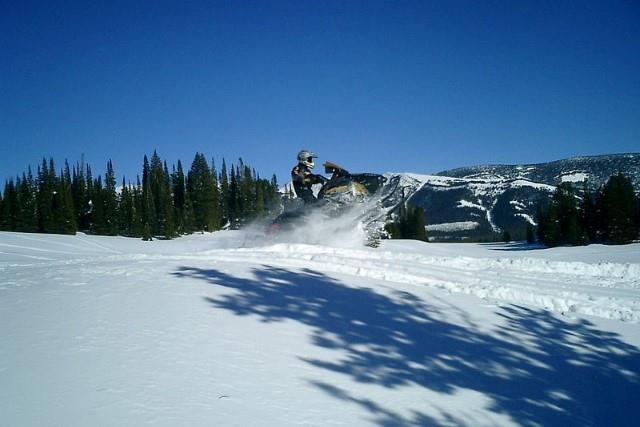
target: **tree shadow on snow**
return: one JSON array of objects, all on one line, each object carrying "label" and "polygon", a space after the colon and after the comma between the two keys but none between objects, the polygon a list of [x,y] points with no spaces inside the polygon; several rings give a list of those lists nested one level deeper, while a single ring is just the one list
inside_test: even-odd
[{"label": "tree shadow on snow", "polygon": [[[624,342],[614,333],[600,330],[587,320],[568,321],[548,312],[513,305],[497,309],[505,324],[498,332],[484,332],[457,308],[431,304],[407,292],[391,291],[387,296],[368,288],[351,287],[314,270],[291,270],[264,266],[253,270],[253,278],[237,278],[216,270],[183,267],[173,274],[179,277],[194,277],[233,290],[229,295],[206,299],[213,307],[230,311],[240,316],[251,315],[265,322],[293,320],[312,327],[312,343],[320,347],[339,350],[341,356],[334,360],[304,359],[311,365],[348,376],[354,381],[392,388],[413,384],[439,393],[452,394],[461,389],[473,390],[492,398],[491,411],[509,416],[517,424],[527,426],[559,426],[634,425],[640,417],[640,350]],[[348,391],[318,380],[312,384],[333,396],[360,406],[368,411],[379,425],[473,425],[475,421],[441,410],[437,420],[416,409],[412,417],[407,417],[377,403],[351,395]],[[442,320],[455,309],[461,321]]]},{"label": "tree shadow on snow", "polygon": [[547,247],[540,243],[513,242],[508,243],[482,243],[479,245],[483,246],[488,247],[489,250],[498,251],[516,252],[521,251],[530,251],[547,249]]}]

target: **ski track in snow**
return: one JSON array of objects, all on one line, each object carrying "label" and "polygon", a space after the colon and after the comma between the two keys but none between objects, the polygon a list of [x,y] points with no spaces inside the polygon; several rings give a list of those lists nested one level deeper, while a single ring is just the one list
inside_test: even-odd
[{"label": "ski track in snow", "polygon": [[[490,301],[528,305],[561,313],[577,313],[611,319],[636,322],[640,320],[640,263],[558,261],[522,256],[518,257],[492,258],[461,256],[428,256],[421,254],[399,253],[382,249],[353,249],[301,244],[281,243],[257,247],[202,250],[184,254],[124,253],[95,242],[85,236],[79,236],[83,245],[89,242],[88,248],[99,249],[99,257],[79,249],[74,252],[6,244],[0,245],[22,251],[16,255],[32,260],[0,264],[0,268],[49,267],[68,265],[94,265],[102,263],[113,265],[125,261],[149,262],[158,261],[211,261],[229,263],[248,263],[314,269],[327,273],[337,273],[413,286],[422,286],[475,296]],[[41,255],[77,255],[53,260]],[[247,245],[252,239],[242,238],[242,244]],[[35,254],[23,253],[35,250]]]},{"label": "ski track in snow", "polygon": [[376,253],[301,245],[281,245],[262,249],[241,249],[234,251],[238,256],[212,251],[204,255],[220,261],[231,262],[250,259],[259,263],[313,268],[325,272],[339,273],[398,283],[443,289],[449,292],[467,294],[489,300],[528,305],[563,313],[572,312],[619,320],[640,321],[640,265],[636,264],[561,262],[533,259],[488,259],[464,257],[425,257],[417,255],[399,255],[388,252]]},{"label": "ski track in snow", "polygon": [[631,425],[640,415],[633,403],[640,387],[637,322],[640,318],[640,245],[520,251],[518,245],[434,244],[406,241],[383,241],[379,248],[329,246],[270,241],[250,233],[224,232],[150,242],[116,237],[29,235],[0,232],[0,338],[0,425],[254,425],[371,426],[476,425],[480,426],[595,425]]}]

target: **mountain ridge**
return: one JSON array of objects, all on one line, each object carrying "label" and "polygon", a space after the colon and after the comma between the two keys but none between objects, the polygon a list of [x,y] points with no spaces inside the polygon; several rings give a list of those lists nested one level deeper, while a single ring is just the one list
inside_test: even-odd
[{"label": "mountain ridge", "polygon": [[621,172],[629,177],[636,192],[640,194],[640,153],[622,153],[591,156],[579,156],[542,163],[506,165],[486,165],[462,167],[443,171],[432,175],[406,173],[389,175],[399,175],[409,186],[409,203],[422,208],[425,213],[425,219],[431,240],[446,241],[497,240],[502,232],[507,231],[516,239],[523,239],[528,225],[536,226],[535,218],[536,208],[543,199],[550,198],[557,186],[563,182],[570,182],[575,185],[578,193],[582,191],[584,182],[592,193],[607,182],[609,177]]}]

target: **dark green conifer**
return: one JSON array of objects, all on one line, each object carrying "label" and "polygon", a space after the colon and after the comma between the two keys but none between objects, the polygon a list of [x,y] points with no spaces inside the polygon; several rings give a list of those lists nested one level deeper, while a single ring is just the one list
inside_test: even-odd
[{"label": "dark green conifer", "polygon": [[133,188],[132,193],[134,211],[133,212],[133,217],[132,232],[133,236],[137,237],[141,237],[143,234],[144,223],[143,219],[144,205],[142,186],[139,174],[137,177],[136,184]]},{"label": "dark green conifer", "polygon": [[17,189],[17,193],[19,212],[19,220],[18,231],[27,232],[37,232],[37,214],[36,189],[31,169],[29,166],[27,174],[23,174],[22,178]]},{"label": "dark green conifer", "polygon": [[72,184],[71,188],[72,196],[76,213],[76,222],[79,230],[87,230],[88,228],[87,213],[89,208],[88,204],[87,187],[85,173],[86,175],[86,169],[84,164],[77,163],[72,172]]},{"label": "dark green conifer", "polygon": [[583,239],[586,244],[597,240],[596,229],[596,208],[595,203],[586,181],[584,181],[582,191],[582,200],[580,212],[580,221],[583,232]]},{"label": "dark green conifer", "polygon": [[17,231],[19,220],[19,212],[17,192],[15,182],[11,179],[5,182],[2,210],[0,213],[1,220],[0,229],[7,231]]},{"label": "dark green conifer", "polygon": [[603,235],[604,240],[616,244],[621,244],[630,242],[636,238],[637,234],[637,230],[634,222],[634,218],[636,206],[635,194],[630,180],[622,174],[611,176],[603,188],[603,204],[601,214],[603,215],[602,222],[604,226]]},{"label": "dark green conifer", "polygon": [[185,178],[181,161],[178,159],[178,165],[176,170],[175,166],[171,177],[172,181],[172,186],[174,210],[174,214],[177,234],[183,234],[188,232],[186,225],[186,195]]},{"label": "dark green conifer", "polygon": [[230,175],[229,190],[229,201],[228,205],[229,213],[229,221],[231,225],[231,228],[236,228],[239,223],[240,219],[241,210],[240,202],[240,198],[238,182],[236,171],[232,163]]},{"label": "dark green conifer", "polygon": [[69,166],[67,161],[65,159],[65,166],[61,174],[57,184],[57,189],[54,195],[54,204],[56,207],[56,211],[54,214],[56,225],[56,232],[64,234],[74,234],[77,230],[76,215],[73,200],[72,189],[71,191],[72,181]]},{"label": "dark green conifer", "polygon": [[187,193],[190,200],[193,205],[194,221],[195,229],[200,231],[216,231],[219,227],[220,219],[218,215],[219,208],[218,205],[219,201],[216,198],[216,187],[205,157],[202,153],[197,153],[193,162],[187,178]]},{"label": "dark green conifer", "polygon": [[152,241],[153,239],[153,235],[151,231],[151,225],[150,227],[149,223],[145,223],[143,227],[142,238],[142,240],[147,241]]},{"label": "dark green conifer", "polygon": [[118,232],[118,217],[117,210],[118,202],[117,204],[116,180],[114,171],[112,161],[108,159],[105,177],[105,185],[103,194],[104,214],[104,226],[105,224],[104,234],[111,235],[116,235]]},{"label": "dark green conifer", "polygon": [[157,228],[156,224],[157,222],[155,205],[153,195],[151,170],[149,164],[147,156],[145,154],[143,161],[142,190],[142,203],[141,222],[144,227],[149,226],[149,232],[152,236]]},{"label": "dark green conifer", "polygon": [[229,223],[230,215],[229,211],[230,199],[230,191],[229,178],[225,159],[223,157],[222,163],[222,167],[219,178],[220,186],[221,209],[222,227]]},{"label": "dark green conifer", "polygon": [[526,240],[528,244],[531,244],[535,242],[535,238],[533,226],[531,224],[527,223],[526,232]]},{"label": "dark green conifer", "polygon": [[[49,167],[45,158],[43,158],[42,164],[38,171],[38,179],[37,206],[38,228],[38,232],[45,233],[55,232],[53,213],[53,196],[55,189],[55,169]],[[52,158],[50,163],[53,163]]]},{"label": "dark green conifer", "polygon": [[124,236],[131,237],[135,236],[134,230],[135,216],[134,200],[133,191],[130,185],[127,185],[123,177],[121,192],[118,205],[118,233]]},{"label": "dark green conifer", "polygon": [[93,196],[91,202],[91,211],[92,213],[91,218],[90,231],[95,234],[100,235],[106,235],[107,227],[105,216],[104,189],[102,183],[102,179],[100,175],[93,182]]}]

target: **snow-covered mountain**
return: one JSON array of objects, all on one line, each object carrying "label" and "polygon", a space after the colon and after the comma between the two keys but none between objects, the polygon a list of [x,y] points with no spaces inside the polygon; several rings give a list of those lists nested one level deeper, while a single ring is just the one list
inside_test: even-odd
[{"label": "snow-covered mountain", "polygon": [[541,198],[550,196],[558,184],[570,181],[580,189],[585,179],[590,189],[594,190],[604,184],[610,176],[622,172],[632,180],[636,191],[640,192],[640,153],[573,158],[540,164],[498,165],[467,167],[444,171],[433,175],[399,174],[409,190],[411,203],[424,209],[429,233],[432,238],[446,240],[495,238],[497,232],[509,231],[514,238],[523,238],[527,224],[535,225],[535,207]]},{"label": "snow-covered mountain", "polygon": [[489,165],[458,168],[437,173],[437,175],[469,179],[493,179],[498,178],[508,180],[517,180],[522,179],[534,182],[555,186],[563,182],[581,183],[586,179],[590,188],[594,190],[603,185],[610,176],[621,172],[630,178],[636,190],[640,192],[640,153],[627,153],[595,156],[582,156],[545,163],[535,164],[509,165]]}]

